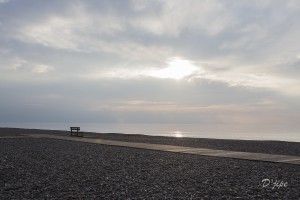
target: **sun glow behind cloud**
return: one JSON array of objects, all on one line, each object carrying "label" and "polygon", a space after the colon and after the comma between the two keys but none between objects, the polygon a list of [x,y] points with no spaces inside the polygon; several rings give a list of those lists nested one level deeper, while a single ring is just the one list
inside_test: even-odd
[{"label": "sun glow behind cloud", "polygon": [[166,68],[158,69],[151,71],[150,71],[148,75],[153,77],[160,78],[167,78],[179,80],[183,78],[187,77],[195,73],[199,73],[203,71],[201,70],[200,72],[200,69],[194,65],[188,60],[186,60],[179,58],[172,58],[167,62],[167,66]]},{"label": "sun glow behind cloud", "polygon": [[140,69],[135,68],[137,69],[120,68],[109,70],[110,69],[101,70],[101,71],[84,76],[84,77],[93,79],[110,78],[132,79],[137,78],[145,77],[149,77],[161,79],[169,79],[180,80],[186,78],[190,76],[198,76],[206,71],[198,66],[194,65],[191,61],[178,57],[168,58],[164,66],[160,67],[152,67]]},{"label": "sun glow behind cloud", "polygon": [[149,77],[157,79],[184,80],[190,82],[194,80],[205,80],[225,84],[230,87],[235,87],[258,88],[267,89],[279,92],[286,95],[295,96],[300,96],[300,88],[296,86],[299,85],[300,81],[294,79],[275,76],[270,73],[262,73],[258,70],[260,66],[257,67],[248,72],[233,69],[222,71],[211,70],[209,66],[204,63],[205,68],[200,65],[196,65],[193,61],[179,57],[172,57],[167,59],[162,66],[144,68],[146,67],[135,67],[131,68],[127,67],[118,67],[111,69],[107,68],[80,76],[85,79],[122,79],[127,80],[142,79],[146,77]]}]

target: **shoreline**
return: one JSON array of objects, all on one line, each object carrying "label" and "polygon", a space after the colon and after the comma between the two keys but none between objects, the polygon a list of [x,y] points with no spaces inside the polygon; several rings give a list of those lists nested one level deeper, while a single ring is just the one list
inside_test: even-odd
[{"label": "shoreline", "polygon": [[[188,136],[162,135],[142,134],[136,133],[110,132],[106,132],[86,131],[80,131],[82,132],[86,135],[90,137],[95,137],[95,138],[99,135],[111,135],[136,136],[147,137],[151,137],[156,138],[154,137],[167,138],[184,138],[193,139],[214,140],[235,141],[243,141],[248,142],[246,141],[265,142],[277,142],[300,143],[300,141],[279,140],[271,139],[243,139],[227,138],[223,138],[203,137],[194,137]],[[55,134],[65,135],[66,134],[70,133],[70,130],[51,129],[43,128],[29,128],[9,127],[0,127],[0,136],[1,138],[1,134],[15,134],[11,132],[10,133],[6,131],[10,129],[16,131],[30,131],[37,132],[44,131],[42,132],[50,131]],[[5,132],[7,133],[2,133]]]},{"label": "shoreline", "polygon": [[192,124],[154,124],[132,123],[124,123],[126,124],[118,123],[10,123],[0,122],[0,127],[13,128],[35,129],[54,130],[59,130],[68,131],[70,126],[77,126],[81,127],[82,131],[89,132],[114,133],[137,134],[147,135],[151,136],[182,137],[196,138],[219,139],[244,140],[250,140],[269,141],[269,140],[293,142],[300,142],[300,138],[298,133],[300,133],[300,129],[296,130],[284,131],[281,127],[276,128],[275,126],[272,130],[264,130],[252,131],[245,129],[234,128],[230,131],[227,126],[218,126],[213,129],[208,128],[210,127],[200,125]]},{"label": "shoreline", "polygon": [[[260,153],[276,154],[296,156],[300,156],[300,142],[273,141],[271,140],[242,140],[220,139],[197,138],[179,137],[157,136],[137,134],[111,133],[106,133],[84,132],[84,137],[93,138],[131,142],[133,142],[173,145],[191,147],[212,149],[247,152]],[[0,128],[0,136],[12,136],[25,133],[34,134],[34,133],[41,134],[69,135],[71,133],[68,131],[56,130],[34,129],[12,128]]]}]

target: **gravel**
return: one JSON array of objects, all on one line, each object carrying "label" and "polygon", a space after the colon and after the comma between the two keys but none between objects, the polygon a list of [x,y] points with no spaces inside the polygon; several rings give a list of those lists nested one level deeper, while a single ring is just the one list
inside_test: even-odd
[{"label": "gravel", "polygon": [[[20,139],[0,139],[0,199],[300,199],[300,167],[295,165],[210,157],[129,148],[50,139],[24,138]],[[285,183],[285,186],[273,188],[272,184],[263,188],[262,179]]]}]

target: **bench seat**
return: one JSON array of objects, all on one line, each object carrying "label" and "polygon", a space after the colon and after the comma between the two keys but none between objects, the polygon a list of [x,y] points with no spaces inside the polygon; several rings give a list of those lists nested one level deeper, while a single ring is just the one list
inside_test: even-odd
[{"label": "bench seat", "polygon": [[74,136],[72,135],[79,137],[83,137],[83,132],[80,132],[80,127],[70,127],[71,132],[70,130],[70,136]]}]

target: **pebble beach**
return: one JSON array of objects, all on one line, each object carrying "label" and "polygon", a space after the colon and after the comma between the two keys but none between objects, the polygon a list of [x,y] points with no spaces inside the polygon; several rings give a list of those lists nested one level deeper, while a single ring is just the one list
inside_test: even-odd
[{"label": "pebble beach", "polygon": [[[59,134],[68,135],[66,131],[0,128],[0,151],[1,155],[0,162],[0,199],[300,199],[300,165],[265,162],[182,154],[158,151],[85,143],[42,138],[12,138],[20,134],[33,133]],[[85,133],[85,137],[98,138],[113,140],[165,144],[206,148],[300,156],[300,143],[272,141],[251,141],[184,138],[159,137],[140,135]]]}]

